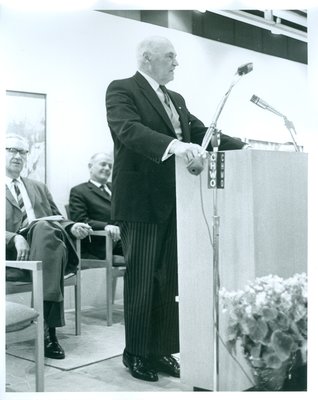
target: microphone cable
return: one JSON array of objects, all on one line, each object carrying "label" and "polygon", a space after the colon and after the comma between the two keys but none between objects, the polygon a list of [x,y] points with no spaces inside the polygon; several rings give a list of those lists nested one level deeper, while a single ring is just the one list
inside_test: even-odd
[{"label": "microphone cable", "polygon": [[[243,366],[237,358],[231,353],[226,345],[225,341],[222,337],[218,329],[217,328],[216,322],[213,318],[213,324],[218,338],[225,349],[230,356],[238,366],[245,376],[254,387],[255,384],[245,370]],[[199,175],[200,181],[199,180],[200,188],[200,199],[201,209],[202,215],[206,225],[208,232],[209,241],[212,249],[213,251],[213,240],[211,232],[210,225],[207,218],[204,206],[203,197],[203,193],[202,174]],[[219,270],[217,279],[220,281]],[[219,297],[219,292],[218,295]]]}]

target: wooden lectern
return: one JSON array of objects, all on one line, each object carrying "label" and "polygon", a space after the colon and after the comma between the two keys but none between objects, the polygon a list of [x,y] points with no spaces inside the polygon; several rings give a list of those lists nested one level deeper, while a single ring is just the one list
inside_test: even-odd
[{"label": "wooden lectern", "polygon": [[[307,154],[296,152],[282,152],[258,150],[225,151],[225,172],[224,189],[217,189],[217,208],[220,219],[219,230],[219,260],[220,286],[230,290],[242,289],[247,282],[259,276],[274,274],[286,278],[297,272],[307,271]],[[179,290],[180,347],[181,381],[188,385],[206,390],[214,390],[213,368],[213,271],[212,223],[214,212],[212,189],[208,189],[208,161],[200,176],[191,175],[186,168],[183,160],[176,159],[177,216]],[[219,346],[219,391],[243,391],[254,385],[245,375],[220,342]],[[220,338],[225,340],[225,322],[220,311]],[[239,350],[238,359],[249,376],[249,368]]]}]

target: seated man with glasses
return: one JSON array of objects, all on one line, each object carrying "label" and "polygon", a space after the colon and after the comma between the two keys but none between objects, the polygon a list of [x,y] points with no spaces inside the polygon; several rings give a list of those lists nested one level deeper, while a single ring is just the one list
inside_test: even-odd
[{"label": "seated man with glasses", "polygon": [[[69,204],[70,218],[74,221],[89,223],[93,230],[106,230],[111,236],[114,242],[114,247],[113,252],[118,255],[122,255],[122,250],[120,238],[120,232],[119,227],[115,223],[111,221],[111,185],[109,180],[112,170],[113,160],[110,154],[102,152],[93,155],[90,159],[88,165],[90,176],[90,180],[73,187],[70,192]],[[105,241],[103,237],[96,237],[92,236],[90,242],[87,238],[82,241],[81,249],[83,258],[96,258],[101,259],[105,258]]]},{"label": "seated man with glasses", "polygon": [[[38,181],[25,178],[20,175],[26,162],[29,148],[27,141],[22,137],[15,135],[7,135],[6,140],[6,259],[17,260],[35,260],[42,261],[43,269],[43,287],[45,334],[45,357],[57,359],[63,359],[65,354],[56,337],[56,328],[65,325],[64,312],[64,275],[75,271],[78,263],[78,259],[72,238],[84,239],[91,231],[90,225],[82,223],[75,223],[64,218],[58,209],[46,185]],[[7,269],[7,279],[10,279],[10,269]]]}]

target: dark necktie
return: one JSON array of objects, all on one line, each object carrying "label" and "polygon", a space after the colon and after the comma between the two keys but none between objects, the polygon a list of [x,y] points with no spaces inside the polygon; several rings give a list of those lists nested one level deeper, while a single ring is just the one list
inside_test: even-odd
[{"label": "dark necktie", "polygon": [[182,135],[178,114],[174,111],[173,110],[173,104],[171,104],[171,100],[168,94],[168,92],[165,86],[163,85],[159,85],[159,87],[164,95],[164,102],[168,109],[169,110],[165,109],[171,121],[173,126],[176,133],[177,138],[182,141]]},{"label": "dark necktie", "polygon": [[20,229],[25,227],[28,226],[28,219],[24,203],[22,195],[19,188],[19,184],[17,180],[15,179],[13,179],[14,187],[17,197],[18,204],[21,210],[22,214],[22,221]]},{"label": "dark necktie", "polygon": [[100,190],[105,194],[110,195],[109,191],[107,190],[106,189],[105,185],[101,184],[100,186]]},{"label": "dark necktie", "polygon": [[164,95],[164,101],[167,106],[171,109],[170,98],[167,91],[166,87],[163,85],[159,85],[160,88]]}]

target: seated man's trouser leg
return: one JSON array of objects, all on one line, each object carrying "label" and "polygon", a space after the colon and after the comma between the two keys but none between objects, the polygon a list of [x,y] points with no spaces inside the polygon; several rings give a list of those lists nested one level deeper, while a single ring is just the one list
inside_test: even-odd
[{"label": "seated man's trouser leg", "polygon": [[43,285],[44,307],[44,319],[49,327],[57,327],[65,325],[64,312],[64,273],[67,262],[67,248],[65,242],[64,232],[58,223],[46,221],[38,221],[30,226],[26,238],[30,246],[30,260],[38,260],[42,261],[43,269]]}]

